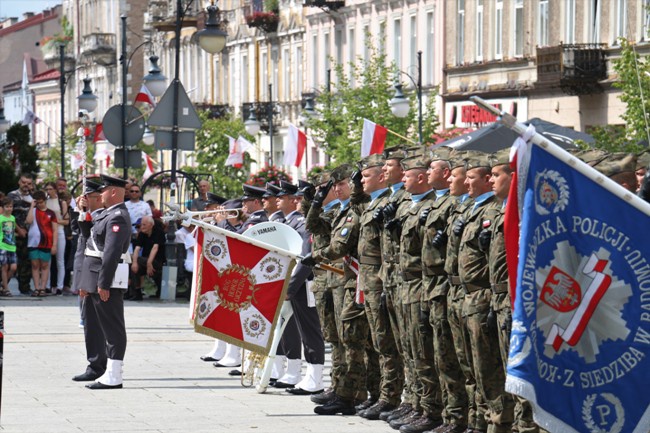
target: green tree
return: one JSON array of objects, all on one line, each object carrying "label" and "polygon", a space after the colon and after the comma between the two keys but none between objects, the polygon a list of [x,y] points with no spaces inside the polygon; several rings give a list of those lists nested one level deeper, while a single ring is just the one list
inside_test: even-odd
[{"label": "green tree", "polygon": [[218,119],[208,119],[207,112],[201,112],[202,128],[196,132],[196,154],[197,168],[184,167],[183,170],[192,173],[211,173],[214,178],[214,193],[226,197],[235,197],[240,196],[242,192],[241,185],[247,181],[250,170],[251,157],[244,152],[244,162],[241,168],[224,165],[229,154],[229,140],[226,135],[237,138],[240,134],[253,143],[255,139],[245,132],[244,124],[241,120],[232,118]]},{"label": "green tree", "polygon": [[29,127],[16,122],[6,131],[6,140],[2,145],[2,150],[0,157],[0,190],[6,192],[13,190],[17,187],[18,175],[22,173],[27,173],[35,176],[39,173],[38,158],[38,153],[35,146],[30,145],[30,131]]},{"label": "green tree", "polygon": [[[417,104],[415,92],[411,90],[408,95],[411,105],[411,109],[405,118],[398,118],[392,114],[389,102],[394,94],[393,82],[397,68],[394,63],[388,64],[386,55],[376,50],[379,44],[372,41],[370,35],[367,35],[366,44],[370,54],[368,61],[360,59],[350,63],[352,81],[343,64],[336,65],[334,69],[335,79],[331,89],[321,88],[316,98],[316,115],[307,120],[308,127],[312,130],[312,134],[327,154],[339,163],[357,161],[359,157],[364,117],[417,143]],[[431,95],[423,121],[424,138],[430,137],[439,123],[433,105],[435,91]],[[386,147],[408,141],[389,133],[386,142]]]}]

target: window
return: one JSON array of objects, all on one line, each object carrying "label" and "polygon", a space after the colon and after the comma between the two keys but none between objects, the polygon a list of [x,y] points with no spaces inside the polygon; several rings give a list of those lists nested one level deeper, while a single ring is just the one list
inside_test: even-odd
[{"label": "window", "polygon": [[356,63],[356,36],[354,27],[348,30],[348,45],[349,77],[350,84],[353,88],[355,86],[354,71],[354,66]]},{"label": "window", "polygon": [[298,95],[302,92],[303,88],[303,50],[302,46],[297,46],[295,55],[296,69],[296,75],[295,73],[296,78],[294,82],[295,84],[294,94]]},{"label": "window", "polygon": [[282,71],[282,99],[286,101],[291,100],[291,89],[290,85],[291,77],[291,63],[289,47],[285,47],[282,52],[282,62],[283,66]]},{"label": "window", "polygon": [[267,90],[269,81],[268,78],[268,71],[269,65],[268,58],[268,54],[267,52],[263,52],[261,58],[260,70],[261,74],[261,89]]},{"label": "window", "polygon": [[379,42],[379,54],[381,55],[385,55],[386,53],[386,46],[385,42],[386,36],[386,22],[382,20],[379,24],[379,30],[378,34]]},{"label": "window", "polygon": [[602,0],[590,0],[589,7],[589,15],[588,30],[589,42],[598,43],[600,39],[600,24],[601,6]]},{"label": "window", "polygon": [[410,17],[410,60],[409,64],[413,65],[417,64],[418,38],[417,25],[417,18],[415,14]]},{"label": "window", "polygon": [[523,56],[524,40],[524,25],[523,0],[515,0],[514,7],[514,30],[513,34],[514,38],[514,56],[519,57]]},{"label": "window", "polygon": [[401,19],[394,19],[394,37],[393,42],[394,60],[397,68],[401,68],[402,61],[402,48],[401,50],[402,42],[401,37],[402,33],[401,26]]},{"label": "window", "polygon": [[277,47],[272,48],[271,57],[272,63],[271,67],[272,79],[271,83],[273,84],[272,89],[273,93],[270,97],[274,100],[278,100],[278,94],[279,96],[278,87],[279,81],[278,77],[279,69],[279,57],[278,59],[279,53]]},{"label": "window", "polygon": [[496,0],[495,19],[495,46],[494,50],[496,59],[502,59],[503,55],[503,0]]},{"label": "window", "polygon": [[242,70],[240,75],[242,83],[241,98],[241,102],[245,102],[250,101],[248,91],[249,90],[248,85],[249,69],[248,56],[242,56],[242,62],[241,60]]},{"label": "window", "polygon": [[365,63],[368,63],[370,59],[370,55],[369,46],[371,46],[372,42],[372,36],[370,32],[370,29],[368,24],[364,24],[363,29],[363,41],[364,39],[363,48],[363,59]]},{"label": "window", "polygon": [[549,1],[547,0],[540,0],[538,7],[538,21],[537,38],[539,46],[548,46],[549,42]]},{"label": "window", "polygon": [[312,53],[311,57],[312,65],[312,87],[318,87],[319,83],[318,74],[319,69],[318,67],[319,65],[317,53],[319,53],[318,44],[318,34],[313,34],[312,37]]},{"label": "window", "polygon": [[335,31],[335,39],[336,59],[336,63],[338,64],[342,64],[343,62],[343,30],[341,27],[337,27]]},{"label": "window", "polygon": [[457,42],[457,53],[456,51],[457,56],[456,63],[460,65],[464,62],[464,44],[465,22],[465,0],[457,0],[458,9],[457,14]]},{"label": "window", "polygon": [[616,13],[615,11],[616,22],[615,31],[616,39],[615,43],[618,44],[618,38],[625,37],[627,33],[626,31],[627,21],[627,0],[616,0]]},{"label": "window", "polygon": [[565,43],[570,44],[575,43],[575,0],[565,0],[565,18],[566,22],[565,29]]},{"label": "window", "polygon": [[425,64],[426,62],[426,68],[423,74],[425,83],[429,85],[433,84],[434,80],[434,67],[433,63],[435,55],[435,34],[434,30],[435,24],[433,10],[426,13],[426,50],[424,54]]},{"label": "window", "polygon": [[483,0],[477,0],[476,19],[476,61],[482,61],[483,59]]},{"label": "window", "polygon": [[330,60],[330,34],[325,32],[324,37],[324,51],[323,51],[325,59],[324,66],[326,67],[323,69],[327,70],[331,69]]}]

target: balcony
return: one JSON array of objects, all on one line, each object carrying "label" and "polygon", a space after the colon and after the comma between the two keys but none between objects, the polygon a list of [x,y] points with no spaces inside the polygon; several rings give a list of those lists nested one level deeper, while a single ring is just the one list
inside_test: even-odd
[{"label": "balcony", "polygon": [[208,118],[213,119],[227,118],[230,114],[232,108],[228,105],[224,105],[202,104],[195,104],[197,110],[208,111]]},{"label": "balcony", "polygon": [[558,46],[537,48],[537,80],[536,87],[560,87],[564,93],[571,95],[583,95],[603,92],[599,82],[607,77],[604,44],[563,44]]},{"label": "balcony", "polygon": [[303,0],[303,6],[308,7],[318,7],[324,10],[329,11],[336,11],[341,8],[345,6],[345,1],[337,1],[315,0]]},{"label": "balcony", "polygon": [[[41,47],[43,54],[43,60],[50,69],[60,69],[60,53],[59,44],[53,43]],[[64,54],[64,70],[70,70],[74,69],[76,61],[73,51],[73,43],[69,43],[65,45]]]},{"label": "balcony", "polygon": [[113,33],[93,33],[83,37],[81,48],[81,55],[92,62],[105,66],[115,64],[116,60],[116,35]]},{"label": "balcony", "polygon": [[247,103],[243,103],[241,111],[243,121],[245,122],[249,118],[251,110],[254,110],[257,119],[260,124],[260,129],[266,133],[269,133],[269,111],[272,110],[273,114],[273,122],[276,127],[279,125],[279,120],[278,115],[281,114],[279,108],[275,102],[269,102],[259,101],[261,102]]}]

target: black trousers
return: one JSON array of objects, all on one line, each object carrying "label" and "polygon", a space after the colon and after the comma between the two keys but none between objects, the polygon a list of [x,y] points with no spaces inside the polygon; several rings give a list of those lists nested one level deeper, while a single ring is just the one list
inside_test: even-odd
[{"label": "black trousers", "polygon": [[86,353],[88,364],[86,371],[102,375],[106,369],[107,359],[106,342],[91,295],[81,299],[82,316],[84,319],[84,330]]},{"label": "black trousers", "polygon": [[307,300],[307,290],[305,284],[302,284],[298,290],[291,296],[291,303],[298,330],[303,344],[304,356],[306,361],[311,364],[324,364],[325,356],[324,340],[318,314],[315,307],[309,307]]},{"label": "black trousers", "polygon": [[127,338],[125,327],[124,315],[123,290],[111,288],[109,299],[105,302],[101,300],[98,293],[94,293],[90,294],[92,307],[97,317],[99,326],[103,335],[107,359],[119,360],[123,360],[126,348]]}]

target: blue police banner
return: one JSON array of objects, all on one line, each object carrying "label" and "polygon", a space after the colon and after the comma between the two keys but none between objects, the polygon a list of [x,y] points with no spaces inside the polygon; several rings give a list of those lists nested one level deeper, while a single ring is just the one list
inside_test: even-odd
[{"label": "blue police banner", "polygon": [[[605,188],[597,180],[599,173],[566,154],[562,160],[538,145],[529,145],[524,170],[518,170],[519,203],[521,214],[517,279],[506,390],[529,400],[534,409],[535,422],[550,432],[611,433],[648,433],[650,429],[650,290],[650,220],[645,203],[633,205],[638,198],[616,186]],[[577,171],[576,164],[585,165]]]}]

